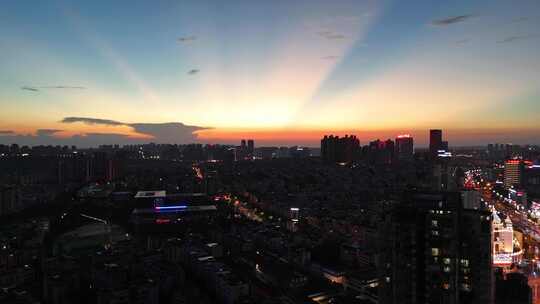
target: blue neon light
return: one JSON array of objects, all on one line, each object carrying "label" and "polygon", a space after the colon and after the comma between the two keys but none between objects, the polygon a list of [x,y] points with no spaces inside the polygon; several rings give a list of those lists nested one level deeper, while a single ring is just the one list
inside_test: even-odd
[{"label": "blue neon light", "polygon": [[155,209],[159,210],[176,209],[185,209],[188,207],[185,205],[177,205],[173,206],[156,206]]}]

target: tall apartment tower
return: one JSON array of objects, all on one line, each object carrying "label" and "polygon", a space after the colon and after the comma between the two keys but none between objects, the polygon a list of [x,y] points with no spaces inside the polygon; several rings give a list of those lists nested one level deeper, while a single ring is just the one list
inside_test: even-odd
[{"label": "tall apartment tower", "polygon": [[290,213],[289,217],[290,217],[289,221],[287,224],[288,229],[292,232],[297,232],[298,230],[298,226],[300,218],[299,215],[300,209],[296,207],[291,207],[290,209]]},{"label": "tall apartment tower", "polygon": [[412,136],[408,134],[403,134],[405,135],[398,135],[395,140],[395,146],[397,158],[400,160],[412,160],[414,155],[414,145],[413,138]]},{"label": "tall apartment tower", "polygon": [[253,139],[249,139],[247,142],[247,145],[248,153],[253,154],[254,152],[254,141]]},{"label": "tall apartment tower", "polygon": [[430,136],[429,149],[430,153],[433,157],[437,155],[439,150],[443,149],[442,130],[438,129],[431,129],[430,132]]},{"label": "tall apartment tower", "polygon": [[399,200],[393,203],[389,212],[385,210],[379,231],[380,237],[378,266],[380,287],[379,299],[381,303],[445,303],[449,304],[476,303],[493,303],[492,245],[491,238],[491,213],[487,210],[467,209],[463,205],[461,192],[426,192],[412,191],[404,193]]},{"label": "tall apartment tower", "polygon": [[524,166],[522,161],[518,159],[510,159],[505,162],[504,175],[504,186],[508,189],[515,185],[520,185],[522,181],[522,177],[524,169]]},{"label": "tall apartment tower", "polygon": [[360,145],[360,141],[356,136],[352,135],[351,136],[347,135],[343,137],[335,136],[332,135],[328,136],[325,135],[323,139],[321,139],[321,157],[324,161],[329,162],[344,162],[348,163],[353,161],[359,149]]}]

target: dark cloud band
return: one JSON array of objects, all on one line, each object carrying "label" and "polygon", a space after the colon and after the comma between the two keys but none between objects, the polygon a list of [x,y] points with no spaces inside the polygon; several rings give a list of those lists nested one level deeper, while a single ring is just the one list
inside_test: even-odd
[{"label": "dark cloud band", "polygon": [[496,42],[499,43],[509,43],[517,41],[525,40],[538,37],[537,35],[517,35],[513,36],[510,36]]},{"label": "dark cloud band", "polygon": [[60,122],[65,123],[83,123],[91,125],[106,125],[113,126],[128,125],[125,123],[121,122],[112,120],[104,119],[93,118],[83,117],[65,117],[65,118],[60,121]]},{"label": "dark cloud band", "polygon": [[180,122],[158,123],[127,123],[114,120],[85,117],[66,117],[59,122],[66,123],[82,123],[90,125],[124,126],[131,127],[136,133],[151,136],[153,141],[160,143],[180,143],[193,142],[197,140],[196,136],[193,132],[201,130],[210,129],[212,128],[198,126],[186,125]]},{"label": "dark cloud band", "polygon": [[467,14],[466,15],[462,15],[449,17],[441,19],[433,20],[430,25],[441,26],[447,26],[449,25],[463,22],[473,17],[473,15]]}]

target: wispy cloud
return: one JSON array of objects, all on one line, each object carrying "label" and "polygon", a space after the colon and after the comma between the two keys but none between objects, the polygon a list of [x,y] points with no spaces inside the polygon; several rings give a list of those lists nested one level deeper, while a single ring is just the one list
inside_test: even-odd
[{"label": "wispy cloud", "polygon": [[499,43],[509,43],[522,40],[530,39],[538,37],[538,35],[534,35],[531,34],[527,35],[520,35],[510,36],[496,42]]},{"label": "wispy cloud", "polygon": [[434,20],[429,24],[436,26],[447,26],[449,25],[463,22],[473,17],[474,16],[470,14],[466,14],[466,15],[453,16],[441,19]]},{"label": "wispy cloud", "polygon": [[59,132],[61,132],[64,130],[56,129],[39,129],[37,130],[36,131],[36,135],[39,136],[51,136]]},{"label": "wispy cloud", "polygon": [[39,92],[42,89],[74,89],[79,90],[86,89],[86,87],[80,86],[71,86],[61,85],[57,85],[55,86],[24,86],[20,88],[23,90],[31,91],[35,92]]},{"label": "wispy cloud", "polygon": [[335,60],[339,58],[340,58],[340,56],[330,55],[329,56],[325,56],[321,57],[321,59],[326,60]]},{"label": "wispy cloud", "polygon": [[192,42],[196,40],[197,40],[197,36],[192,35],[190,36],[185,36],[177,38],[177,41],[181,43],[187,43]]},{"label": "wispy cloud", "polygon": [[38,88],[49,89],[86,89],[86,87],[80,86],[71,86],[59,85],[57,86],[46,86],[40,87]]},{"label": "wispy cloud", "polygon": [[23,86],[22,88],[21,86],[21,90],[31,91],[33,92],[37,92],[40,90],[34,87]]},{"label": "wispy cloud", "polygon": [[519,17],[515,18],[509,21],[508,24],[519,23],[528,21],[531,18],[527,17]]},{"label": "wispy cloud", "polygon": [[342,34],[336,33],[332,31],[321,31],[317,33],[322,37],[329,40],[341,40],[346,38],[346,36]]},{"label": "wispy cloud", "polygon": [[331,34],[333,35],[328,35],[324,37],[331,40],[338,40],[345,39],[346,37],[345,35],[339,34]]},{"label": "wispy cloud", "polygon": [[10,130],[0,130],[0,135],[10,135],[14,134],[14,131]]},{"label": "wispy cloud", "polygon": [[102,125],[115,126],[128,125],[125,123],[113,120],[95,118],[81,117],[65,117],[59,122],[66,123],[78,123],[78,122],[90,125]]},{"label": "wispy cloud", "polygon": [[467,39],[463,39],[455,41],[455,44],[460,45],[466,44],[470,42],[470,39],[466,38]]},{"label": "wispy cloud", "polygon": [[198,73],[199,73],[200,70],[198,69],[193,69],[189,71],[188,72],[189,75],[194,75]]}]

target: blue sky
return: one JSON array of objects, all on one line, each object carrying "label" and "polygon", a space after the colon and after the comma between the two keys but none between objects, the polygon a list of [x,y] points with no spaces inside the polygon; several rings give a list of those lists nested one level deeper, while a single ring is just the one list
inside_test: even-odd
[{"label": "blue sky", "polygon": [[[0,142],[24,140],[29,143],[53,140],[67,143],[74,135],[82,145],[99,143],[105,137],[111,140],[166,140],[157,133],[145,133],[133,127],[134,123],[157,124],[179,122],[190,126],[213,127],[209,130],[186,128],[179,128],[179,139],[205,141],[234,141],[246,132],[257,138],[257,131],[269,143],[300,141],[308,143],[323,133],[343,131],[384,135],[440,127],[449,130],[455,144],[519,138],[520,142],[539,142],[538,104],[540,73],[539,47],[540,5],[537,1],[279,1],[137,1],[123,2],[99,1],[5,1],[0,12],[0,129]],[[114,120],[122,124],[89,123],[87,119],[69,123],[61,122],[65,116]],[[468,130],[479,130],[491,136],[466,137]],[[41,139],[36,133],[40,129],[58,130]]]}]

